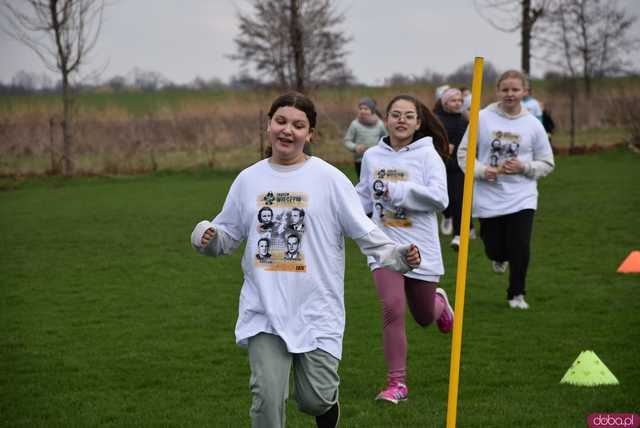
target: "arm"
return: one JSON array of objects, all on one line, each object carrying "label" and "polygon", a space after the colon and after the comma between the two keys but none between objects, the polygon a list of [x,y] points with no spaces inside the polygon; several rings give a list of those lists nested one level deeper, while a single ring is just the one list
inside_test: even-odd
[{"label": "arm", "polygon": [[541,124],[536,123],[536,129],[532,141],[533,159],[530,161],[521,161],[517,159],[508,160],[504,165],[505,172],[509,174],[521,174],[529,178],[536,180],[545,176],[552,172],[555,166],[553,154],[546,132]]},{"label": "arm", "polygon": [[[469,128],[468,126],[464,134],[460,143],[457,153],[457,158],[459,166],[464,173],[466,173],[466,166],[468,146]],[[487,165],[483,163],[476,159],[474,166],[474,177],[480,179],[484,178]]]},{"label": "arm", "polygon": [[401,273],[405,273],[418,266],[419,266],[421,259],[419,251],[415,245],[411,244],[403,245],[399,245],[390,240],[380,229],[376,228],[369,233],[363,236],[354,239],[364,255],[373,257],[380,266]]},{"label": "arm", "polygon": [[392,205],[418,211],[441,211],[447,207],[449,203],[447,190],[446,171],[443,161],[437,153],[431,152],[426,160],[424,170],[423,183],[418,183],[409,181],[395,182],[387,182],[387,197]]},{"label": "arm", "polygon": [[371,190],[369,184],[369,178],[371,174],[369,170],[369,164],[366,151],[362,160],[360,177],[359,181],[355,187],[358,196],[361,204],[366,214],[373,213],[373,204],[371,194]]},{"label": "arm", "polygon": [[227,232],[220,228],[216,228],[212,222],[204,220],[196,225],[191,235],[191,244],[194,249],[201,254],[215,257],[217,256],[230,254],[236,250],[240,244],[242,240],[235,240]]},{"label": "arm", "polygon": [[193,230],[191,234],[191,245],[200,254],[212,256],[217,256],[229,254],[236,250],[244,238],[245,240],[246,234],[241,223],[242,215],[233,196],[242,194],[242,190],[236,178],[230,189],[221,212],[212,221],[204,220],[198,223]]},{"label": "arm", "polygon": [[357,144],[355,143],[356,133],[356,128],[353,122],[350,125],[344,138],[344,146],[350,151],[355,153],[356,149]]}]

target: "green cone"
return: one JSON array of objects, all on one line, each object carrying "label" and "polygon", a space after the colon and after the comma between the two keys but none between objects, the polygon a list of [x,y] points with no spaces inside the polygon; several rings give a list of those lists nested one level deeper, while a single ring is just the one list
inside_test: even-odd
[{"label": "green cone", "polygon": [[574,385],[583,386],[614,385],[618,385],[619,381],[593,351],[582,351],[559,383],[566,383]]}]

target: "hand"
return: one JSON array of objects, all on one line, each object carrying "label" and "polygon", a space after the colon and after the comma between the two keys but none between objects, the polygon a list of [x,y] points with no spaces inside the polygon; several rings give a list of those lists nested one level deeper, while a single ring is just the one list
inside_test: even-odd
[{"label": "hand", "polygon": [[216,231],[214,228],[210,228],[206,230],[201,239],[201,245],[202,247],[206,247],[209,243],[216,235]]},{"label": "hand", "polygon": [[495,181],[497,178],[498,173],[498,169],[496,167],[488,166],[485,170],[485,176],[484,178],[488,181]]},{"label": "hand", "polygon": [[449,154],[453,154],[455,147],[455,145],[451,144],[449,144],[448,147],[449,150]]},{"label": "hand", "polygon": [[356,153],[360,155],[364,153],[367,149],[367,146],[363,144],[357,144],[355,148]]},{"label": "hand", "polygon": [[405,258],[407,263],[411,268],[415,268],[419,266],[421,262],[421,256],[418,247],[414,244],[413,243],[406,254]]},{"label": "hand", "polygon": [[510,159],[505,162],[502,166],[502,168],[505,174],[509,174],[511,175],[516,174],[520,174],[524,173],[525,167],[523,163],[517,159],[513,158],[515,159]]}]

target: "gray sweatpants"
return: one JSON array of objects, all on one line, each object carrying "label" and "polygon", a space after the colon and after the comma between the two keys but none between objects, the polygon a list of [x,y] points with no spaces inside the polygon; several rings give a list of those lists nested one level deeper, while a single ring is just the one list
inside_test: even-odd
[{"label": "gray sweatpants", "polygon": [[253,428],[284,428],[286,421],[286,401],[288,397],[289,375],[293,363],[294,377],[294,397],[301,411],[316,417],[327,412],[338,400],[339,377],[337,372],[340,361],[323,350],[318,349],[309,352],[297,354],[289,353],[284,342],[279,336],[265,333],[261,333],[249,339],[248,347],[251,370],[250,387],[253,397],[250,413]]}]

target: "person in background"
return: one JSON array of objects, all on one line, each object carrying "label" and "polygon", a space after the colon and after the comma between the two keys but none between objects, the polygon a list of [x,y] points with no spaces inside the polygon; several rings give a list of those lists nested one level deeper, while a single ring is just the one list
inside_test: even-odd
[{"label": "person in background", "polygon": [[[480,233],[487,257],[491,260],[494,273],[504,273],[509,268],[509,283],[506,294],[509,308],[528,309],[529,305],[525,300],[526,277],[530,259],[530,245],[534,215],[538,207],[538,195],[537,180],[551,173],[555,166],[552,150],[546,133],[540,121],[525,109],[522,102],[528,83],[524,74],[516,70],[509,70],[502,74],[497,83],[498,102],[490,105],[481,111],[479,116],[473,199],[473,217],[478,218],[480,223]],[[465,170],[467,159],[468,129],[458,149],[458,161],[461,169]]]},{"label": "person in background", "polygon": [[365,212],[372,214],[372,219],[395,243],[404,244],[416,241],[425,255],[420,266],[405,274],[391,271],[370,258],[368,260],[382,305],[383,344],[387,370],[386,385],[375,398],[396,404],[408,398],[406,365],[407,355],[407,341],[405,325],[405,307],[407,303],[415,321],[421,326],[426,327],[435,321],[441,333],[449,333],[453,327],[454,315],[445,290],[437,286],[444,271],[438,229],[437,213],[448,205],[445,167],[441,156],[447,157],[448,145],[445,131],[438,120],[425,105],[411,95],[400,95],[393,98],[387,108],[385,117],[389,136],[381,139],[377,145],[366,152],[363,158],[361,177],[356,189]]},{"label": "person in background", "polygon": [[[453,238],[450,244],[454,250],[458,250],[460,243],[460,230],[464,184],[464,173],[458,165],[457,158],[457,153],[458,147],[468,125],[468,120],[462,115],[463,101],[462,92],[456,88],[449,88],[442,94],[441,98],[437,101],[434,109],[434,113],[442,123],[447,134],[449,144],[448,149],[450,157],[445,161],[447,176],[447,183],[449,202],[449,212],[451,216],[453,228]],[[471,238],[475,237],[475,233],[473,227],[473,223],[471,223]]]},{"label": "person in background", "polygon": [[[306,155],[303,151],[304,143],[310,143],[316,124],[317,114],[313,102],[303,94],[291,92],[274,99],[268,114],[267,135],[272,151],[271,157],[258,162],[242,171],[231,185],[221,212],[211,221],[205,220],[198,223],[191,234],[191,244],[198,253],[214,257],[231,254],[246,240],[242,264],[244,282],[240,294],[239,313],[235,332],[238,345],[248,348],[251,375],[249,384],[253,398],[250,413],[253,428],[285,428],[290,373],[293,366],[294,380],[294,397],[300,410],[315,417],[319,428],[336,428],[340,416],[338,367],[342,353],[342,343],[345,321],[344,292],[344,235],[353,238],[364,253],[391,270],[405,273],[421,264],[420,252],[415,245],[399,245],[390,240],[364,213],[351,181],[339,170],[319,158]],[[264,260],[267,233],[262,226],[265,220],[257,216],[262,207],[268,205],[273,217],[279,218],[291,210],[291,203],[304,209],[304,231],[296,232],[286,239],[272,238],[269,243],[269,261]]]},{"label": "person in background", "polygon": [[549,141],[555,154],[556,150],[554,146],[553,147],[552,135],[556,127],[556,126],[551,114],[551,110],[547,108],[547,107],[541,100],[539,103],[542,110],[542,123],[545,130],[549,139]]},{"label": "person in background", "polygon": [[[442,234],[447,236],[453,234],[453,220],[451,214],[450,207],[447,205],[441,214],[440,231]],[[447,83],[436,88],[435,95],[435,101],[434,108],[439,103],[442,96],[450,87]]]},{"label": "person in background", "polygon": [[467,121],[469,121],[471,104],[471,92],[467,87],[463,86],[462,85],[459,89],[461,92],[463,100],[463,103],[461,111],[462,114]]},{"label": "person in background", "polygon": [[358,179],[360,175],[362,156],[366,150],[376,145],[380,138],[386,135],[386,130],[376,106],[376,102],[371,97],[365,97],[360,100],[358,104],[358,112],[357,116],[351,123],[344,138],[344,145],[349,151],[353,152],[356,175]]},{"label": "person in background", "polygon": [[527,79],[527,86],[525,89],[525,95],[522,100],[522,102],[526,110],[528,111],[542,123],[543,113],[540,103],[533,97],[532,90],[530,83]]}]

